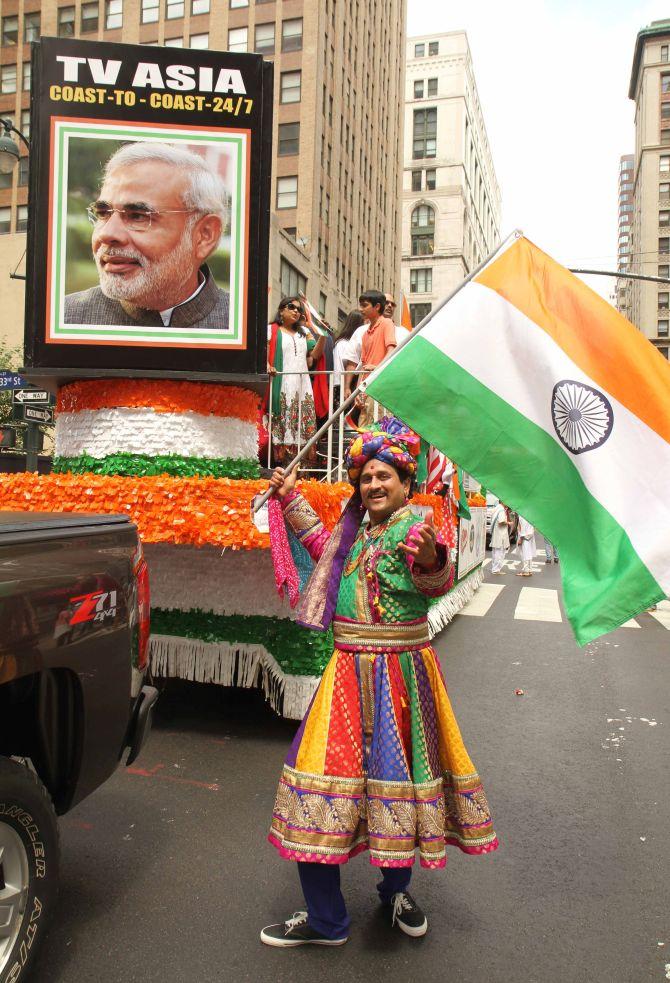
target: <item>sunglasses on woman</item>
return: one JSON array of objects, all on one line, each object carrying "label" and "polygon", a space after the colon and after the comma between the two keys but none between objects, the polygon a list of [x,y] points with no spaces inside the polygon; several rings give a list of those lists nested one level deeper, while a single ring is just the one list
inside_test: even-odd
[{"label": "sunglasses on woman", "polygon": [[302,309],[298,306],[290,303],[286,305],[286,309],[290,310],[295,311],[302,314]]}]

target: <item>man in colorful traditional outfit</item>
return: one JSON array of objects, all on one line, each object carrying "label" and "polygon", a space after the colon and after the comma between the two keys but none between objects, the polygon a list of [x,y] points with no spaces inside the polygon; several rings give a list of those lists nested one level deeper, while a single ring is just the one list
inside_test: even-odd
[{"label": "man in colorful traditional outfit", "polygon": [[[437,658],[429,642],[427,615],[429,599],[447,593],[455,575],[446,548],[438,542],[431,521],[419,522],[408,505],[420,439],[394,418],[386,418],[354,438],[346,462],[355,491],[331,535],[295,487],[295,477],[277,469],[270,482],[277,495],[271,502],[270,518],[279,584],[283,577],[281,556],[290,557],[281,516],[316,563],[299,603],[298,621],[322,631],[332,623],[335,650],[287,757],[278,789],[269,839],[283,857],[297,862],[307,910],[262,930],[261,941],[273,946],[340,945],[348,939],[349,919],[340,887],[340,865],[367,848],[372,864],[381,868],[380,902],[388,908],[392,923],[414,938],[427,932],[427,919],[408,891],[417,846],[423,867],[438,868],[445,866],[447,842],[470,854],[490,853],[498,846],[482,784],[462,742]],[[367,509],[369,522],[361,523]]]}]

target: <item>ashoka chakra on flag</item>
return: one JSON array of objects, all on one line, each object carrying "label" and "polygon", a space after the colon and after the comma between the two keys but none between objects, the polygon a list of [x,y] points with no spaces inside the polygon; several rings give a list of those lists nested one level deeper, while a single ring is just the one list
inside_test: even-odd
[{"label": "ashoka chakra on flag", "polygon": [[602,445],[611,434],[613,423],[613,413],[611,405],[603,393],[583,383],[570,380],[563,380],[554,387],[552,398],[552,418],[557,435],[562,444],[573,454],[580,454],[594,449]]}]

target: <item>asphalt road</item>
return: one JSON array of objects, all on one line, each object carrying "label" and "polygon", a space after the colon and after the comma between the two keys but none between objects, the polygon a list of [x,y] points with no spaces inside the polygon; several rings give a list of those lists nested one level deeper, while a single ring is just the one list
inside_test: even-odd
[{"label": "asphalt road", "polygon": [[494,855],[476,858],[452,850],[446,871],[416,870],[412,891],[430,917],[427,937],[415,941],[390,928],[375,905],[375,874],[363,854],[344,869],[343,882],[353,921],[349,944],[337,949],[273,950],[258,942],[262,925],[285,918],[303,905],[293,864],[279,860],[265,839],[279,769],[296,725],[276,718],[258,695],[187,684],[174,684],[163,696],[151,739],[133,770],[123,770],[62,821],[63,869],[59,910],[32,978],[35,983],[108,983],[251,980],[272,983],[430,979],[468,983],[642,983],[670,978],[670,788],[668,777],[670,717],[670,633],[647,614],[639,617],[639,629],[622,629],[580,650],[565,623],[514,620],[515,605],[522,586],[558,588],[558,567],[541,568],[531,582],[508,575],[492,579],[506,587],[484,618],[458,616],[437,641],[452,699],[468,748],[485,782],[502,848]]}]

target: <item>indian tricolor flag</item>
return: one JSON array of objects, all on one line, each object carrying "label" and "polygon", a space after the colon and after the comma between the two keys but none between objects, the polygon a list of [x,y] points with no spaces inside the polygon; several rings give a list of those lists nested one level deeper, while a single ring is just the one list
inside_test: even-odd
[{"label": "indian tricolor flag", "polygon": [[615,628],[670,593],[670,365],[648,340],[596,293],[524,238],[519,236],[503,249],[413,337],[367,379],[366,391],[527,518],[560,549],[565,609],[580,645]]}]

